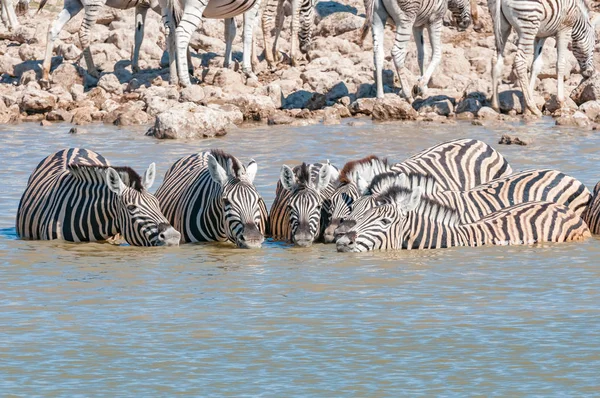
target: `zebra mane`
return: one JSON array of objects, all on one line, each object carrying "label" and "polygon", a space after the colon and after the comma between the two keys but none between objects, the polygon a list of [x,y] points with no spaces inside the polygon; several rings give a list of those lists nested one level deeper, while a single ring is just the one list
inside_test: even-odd
[{"label": "zebra mane", "polygon": [[297,189],[301,189],[309,187],[311,184],[312,177],[311,176],[311,170],[312,168],[310,164],[303,162],[302,165],[297,166],[293,169],[296,176]]},{"label": "zebra mane", "polygon": [[[365,193],[367,195],[375,195],[379,194],[391,186],[401,186],[408,189],[412,189],[418,186],[418,187],[422,188],[424,194],[430,194],[442,190],[442,189],[434,177],[417,172],[402,173],[392,172],[387,172],[376,175],[371,182]],[[399,177],[403,174],[406,176],[408,184]]]},{"label": "zebra mane", "polygon": [[428,175],[417,172],[412,172],[408,173],[404,173],[407,177],[408,184],[410,185],[405,188],[412,189],[416,187],[422,188],[424,194],[431,194],[443,190],[437,181],[433,176]]},{"label": "zebra mane", "polygon": [[364,194],[367,195],[377,195],[382,193],[388,188],[393,186],[397,186],[397,182],[399,175],[398,173],[390,171],[376,175],[372,180]]},{"label": "zebra mane", "polygon": [[87,181],[100,179],[103,182],[105,182],[106,170],[110,168],[114,169],[119,175],[125,185],[140,192],[144,189],[141,176],[131,168],[126,166],[122,166],[92,165],[87,165],[76,163],[72,163],[67,166],[67,169],[75,178]]},{"label": "zebra mane", "polygon": [[[459,223],[460,217],[458,211],[454,208],[448,206],[424,194],[413,213],[420,217],[427,219],[435,223],[439,223],[445,225],[455,225]],[[389,204],[400,203],[410,197],[412,190],[408,188],[395,185],[388,188],[377,197],[377,202],[380,204]]]},{"label": "zebra mane", "polygon": [[242,163],[237,158],[230,154],[222,150],[218,149],[210,149],[209,152],[225,170],[229,172],[228,167],[228,161],[231,160],[232,170],[234,177],[239,178],[245,174],[245,169]]},{"label": "zebra mane", "polygon": [[[361,175],[368,170],[372,172],[373,169],[377,167],[379,169],[387,170],[388,166],[388,162],[387,158],[381,159],[374,155],[370,155],[361,159],[350,161],[346,163],[340,172],[339,178],[340,184],[348,184],[354,182],[354,174],[357,173]],[[369,180],[371,176],[369,174],[368,178],[364,178]]]}]

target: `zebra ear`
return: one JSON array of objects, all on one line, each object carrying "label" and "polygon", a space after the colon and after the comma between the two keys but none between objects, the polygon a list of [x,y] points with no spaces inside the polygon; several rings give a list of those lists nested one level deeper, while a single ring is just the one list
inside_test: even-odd
[{"label": "zebra ear", "polygon": [[252,184],[255,178],[257,171],[257,164],[252,158],[246,168],[246,176],[249,182]]},{"label": "zebra ear", "polygon": [[282,167],[280,175],[280,181],[284,189],[288,191],[291,191],[295,182],[295,178],[293,170],[288,166],[284,164]]},{"label": "zebra ear", "polygon": [[156,173],[156,169],[155,164],[154,162],[149,165],[149,166],[144,175],[143,182],[143,187],[147,190],[149,190],[153,184],[155,179]]},{"label": "zebra ear", "polygon": [[331,169],[332,171],[332,167],[328,164],[324,164],[320,169],[318,175],[318,179],[316,183],[315,189],[320,192],[328,186],[331,179],[332,174]]},{"label": "zebra ear", "polygon": [[368,188],[368,183],[366,179],[365,179],[357,172],[354,179],[359,193],[360,195],[364,195],[364,194]]},{"label": "zebra ear", "polygon": [[227,173],[225,170],[212,155],[208,154],[207,156],[208,160],[208,166],[209,172],[213,181],[221,185],[223,185],[227,180]]},{"label": "zebra ear", "polygon": [[118,195],[122,195],[126,188],[126,186],[121,179],[118,172],[112,168],[108,167],[106,175],[106,182],[110,190],[114,193]]},{"label": "zebra ear", "polygon": [[420,203],[423,192],[422,188],[420,187],[415,187],[412,191],[410,197],[406,200],[404,201],[403,206],[404,211],[409,212],[415,210],[416,208],[419,204]]},{"label": "zebra ear", "polygon": [[331,174],[330,181],[334,181],[338,179],[339,177],[339,170],[330,163],[329,158],[327,161],[327,165],[329,166]]}]

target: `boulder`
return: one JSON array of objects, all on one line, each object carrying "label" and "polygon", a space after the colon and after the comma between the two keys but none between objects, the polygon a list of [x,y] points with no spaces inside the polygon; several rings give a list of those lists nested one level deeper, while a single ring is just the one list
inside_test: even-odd
[{"label": "boulder", "polygon": [[375,101],[372,112],[372,118],[375,120],[416,120],[418,115],[416,110],[405,100],[394,94],[386,94],[384,98],[378,99]]},{"label": "boulder", "polygon": [[333,107],[328,107],[324,109],[323,122],[324,125],[333,125],[340,124],[341,122],[341,116],[338,109]]},{"label": "boulder", "polygon": [[118,78],[115,74],[109,73],[107,74],[103,74],[98,81],[98,86],[106,91],[106,92],[114,94],[123,94],[123,88]]},{"label": "boulder", "polygon": [[78,108],[72,110],[73,115],[72,122],[73,124],[80,125],[88,124],[93,122],[92,114],[99,110],[92,106],[87,106]]},{"label": "boulder", "polygon": [[59,122],[64,122],[71,123],[73,120],[73,113],[70,112],[63,109],[57,109],[49,112],[46,116],[46,120],[50,121]]},{"label": "boulder", "polygon": [[579,108],[579,110],[585,114],[590,120],[597,121],[600,114],[600,100],[597,100],[593,101],[589,101],[582,104]]},{"label": "boulder", "polygon": [[437,96],[429,97],[423,100],[422,99],[418,99],[413,102],[413,107],[420,113],[428,113],[432,112],[442,116],[448,116],[454,112],[454,98],[449,97],[442,95]]},{"label": "boulder", "polygon": [[191,102],[199,104],[205,99],[205,95],[204,91],[202,87],[197,85],[190,85],[190,86],[183,88],[181,91],[179,100],[182,102]]},{"label": "boulder", "polygon": [[51,110],[55,107],[57,101],[56,96],[45,91],[33,88],[27,88],[24,92],[20,102],[20,110],[29,114],[38,113],[43,113],[47,112]]},{"label": "boulder", "polygon": [[80,85],[83,91],[83,71],[78,67],[72,64],[68,63],[63,63],[56,68],[52,73],[50,78],[53,85],[59,85],[66,89],[66,90],[70,91],[75,84]]},{"label": "boulder", "polygon": [[238,107],[242,113],[245,121],[267,121],[270,115],[273,114],[276,109],[275,105],[272,100],[271,97],[267,96],[247,94],[238,95],[225,101]]},{"label": "boulder", "polygon": [[226,134],[226,129],[233,125],[243,122],[243,115],[240,110],[232,106],[217,107],[197,106],[193,111],[179,110],[170,110],[157,115],[154,126],[149,130],[147,134],[161,139],[180,139],[210,137]]},{"label": "boulder", "polygon": [[584,113],[580,111],[575,111],[572,115],[567,115],[556,118],[555,125],[566,126],[586,127],[590,125],[590,121],[588,117]]},{"label": "boulder", "polygon": [[578,106],[586,102],[591,101],[600,100],[600,73],[596,73],[591,77],[587,79],[582,81],[572,92],[570,97]]},{"label": "boulder", "polygon": [[316,29],[316,35],[324,37],[337,36],[347,32],[354,31],[361,28],[364,22],[364,18],[358,16],[347,12],[337,12],[329,15],[321,20]]},{"label": "boulder", "polygon": [[363,114],[368,116],[371,115],[377,98],[359,98],[350,104],[349,107],[350,113],[353,115],[359,114]]},{"label": "boulder", "polygon": [[577,109],[577,106],[573,100],[567,97],[563,104],[559,103],[558,99],[557,99],[556,95],[552,95],[545,101],[543,109],[544,110],[552,114],[557,111],[563,109],[569,109],[573,110]]},{"label": "boulder", "polygon": [[479,109],[476,114],[479,119],[490,120],[497,120],[500,116],[500,114],[490,107],[484,106]]}]

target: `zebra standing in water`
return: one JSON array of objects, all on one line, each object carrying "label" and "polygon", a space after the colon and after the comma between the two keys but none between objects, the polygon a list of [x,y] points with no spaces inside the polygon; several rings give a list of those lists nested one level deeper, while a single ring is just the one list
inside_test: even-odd
[{"label": "zebra standing in water", "polygon": [[[404,96],[412,103],[413,95],[424,95],[429,81],[434,71],[440,62],[442,50],[440,37],[443,24],[443,18],[449,7],[458,22],[459,28],[465,29],[471,24],[470,5],[469,0],[365,0],[366,18],[361,34],[361,42],[366,37],[368,30],[372,28],[374,58],[375,70],[375,79],[377,87],[377,98],[384,98],[382,71],[384,59],[384,30],[387,19],[391,17],[394,21],[396,26],[396,35],[392,55]],[[421,75],[411,93],[404,71],[404,65],[412,28],[416,43],[419,67]],[[424,70],[424,38],[423,33],[424,27],[428,29],[432,50],[432,58],[426,70]]]},{"label": "zebra standing in water", "polygon": [[[298,42],[299,40],[299,51],[307,55],[312,42],[312,31],[314,23],[314,14],[315,0],[267,0],[263,8],[262,23],[265,57],[270,69],[275,69],[277,63],[280,59],[280,55],[277,49],[277,42],[281,33],[286,15],[291,15],[290,48],[290,52],[289,56],[292,66],[297,66]],[[272,32],[275,27],[275,38],[272,37]]]},{"label": "zebra standing in water", "polygon": [[147,191],[153,183],[155,176],[155,167],[153,162],[142,178],[129,167],[110,167],[105,158],[90,150],[74,148],[59,151],[41,161],[30,177],[25,191],[20,201],[16,219],[16,231],[21,238],[39,240],[61,239],[72,242],[84,242],[105,240],[120,233],[129,244],[139,246],[179,245],[180,234],[170,225],[160,209],[157,199]]},{"label": "zebra standing in water", "polygon": [[288,165],[283,165],[276,190],[276,195],[269,214],[269,223],[272,235],[274,239],[291,241],[299,246],[308,247],[322,235],[326,221],[328,202],[334,190],[338,174],[337,169],[328,163],[324,164],[319,163],[309,164],[304,163],[291,169]]},{"label": "zebra standing in water", "polygon": [[462,246],[533,244],[541,242],[562,242],[583,240],[591,235],[586,223],[576,214],[568,208],[559,204],[541,201],[518,204],[493,213],[474,222],[461,224],[459,211],[422,196],[419,187],[412,190],[396,187],[381,197],[377,206],[371,209],[362,217],[358,219],[356,225],[347,233],[337,241],[337,250],[341,252],[361,252],[373,250],[416,249],[429,249]]},{"label": "zebra standing in water", "polygon": [[[416,173],[410,175],[385,173],[375,178],[363,197],[354,202],[353,209],[346,219],[335,232],[336,236],[345,234],[356,224],[356,220],[362,218],[369,210],[377,205],[381,197],[385,197],[387,191],[398,188],[409,189],[419,188],[427,197],[445,207],[456,209],[459,215],[459,222],[464,223],[474,222],[487,215],[519,203],[538,201],[552,202],[566,206],[578,216],[582,217],[590,202],[591,196],[589,190],[579,181],[556,170],[531,170],[513,174],[499,178],[466,191],[456,191],[440,190],[436,180],[432,177]],[[431,190],[432,186],[438,186]]]},{"label": "zebra standing in water", "polygon": [[600,182],[595,185],[592,199],[589,204],[588,208],[584,215],[584,219],[588,225],[590,229],[593,234],[600,234]]},{"label": "zebra standing in water", "polygon": [[[590,20],[587,6],[583,0],[488,0],[488,5],[492,18],[496,43],[496,61],[492,71],[492,108],[499,110],[498,95],[498,82],[503,66],[503,51],[513,27],[518,35],[518,43],[517,54],[514,62],[517,75],[527,109],[537,116],[541,116],[541,111],[536,106],[533,95],[537,76],[541,70],[543,62],[541,55],[545,39],[555,35],[557,51],[557,99],[562,104],[565,98],[564,93],[565,56],[569,40],[573,39],[573,52],[580,66],[583,76],[587,78],[594,73],[593,53],[595,44],[595,30]],[[533,53],[534,57],[529,84],[527,84],[527,57]]]},{"label": "zebra standing in water", "polygon": [[181,158],[170,167],[161,186],[157,190],[156,195],[167,218],[182,234],[182,242],[230,241],[242,248],[258,248],[262,245],[267,228],[267,211],[263,200],[253,184],[258,165],[252,159],[246,168],[235,156],[213,148],[211,150]]}]

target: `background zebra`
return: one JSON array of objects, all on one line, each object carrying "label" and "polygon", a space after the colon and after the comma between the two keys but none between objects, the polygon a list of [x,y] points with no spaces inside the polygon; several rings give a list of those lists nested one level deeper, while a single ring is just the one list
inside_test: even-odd
[{"label": "background zebra", "polygon": [[[290,47],[290,61],[292,66],[297,66],[298,42],[299,39],[299,50],[308,56],[308,52],[312,42],[312,31],[314,23],[314,9],[316,1],[310,0],[267,0],[263,8],[262,21],[262,27],[264,44],[265,58],[270,69],[276,69],[276,64],[280,59],[280,55],[277,49],[277,42],[283,27],[286,14],[291,16]],[[275,27],[275,37],[272,36],[272,32]]]},{"label": "background zebra", "polygon": [[167,218],[182,234],[182,242],[230,241],[242,248],[261,248],[267,228],[267,214],[264,202],[253,184],[257,169],[257,165],[252,159],[246,167],[234,156],[219,150],[211,150],[183,157],[174,163],[166,173],[164,181],[158,189],[156,195]]},{"label": "background zebra", "polygon": [[532,244],[540,242],[561,242],[583,240],[591,235],[585,222],[567,207],[552,202],[529,202],[516,205],[493,213],[473,223],[461,224],[459,211],[440,204],[422,195],[419,188],[412,190],[396,187],[379,199],[379,205],[371,209],[362,217],[357,220],[357,224],[347,233],[337,241],[337,250],[343,252],[358,252],[374,250],[417,249],[427,249],[465,246]]},{"label": "background zebra", "polygon": [[[366,18],[361,34],[361,42],[366,37],[368,30],[372,28],[375,75],[377,90],[377,98],[383,98],[384,94],[382,73],[384,58],[384,29],[388,16],[392,18],[396,26],[396,35],[392,55],[399,78],[402,91],[405,97],[412,103],[413,95],[425,95],[428,83],[441,58],[441,31],[443,24],[443,18],[449,6],[457,19],[460,28],[465,29],[470,25],[471,21],[469,0],[406,0],[365,0]],[[418,81],[411,92],[403,69],[406,57],[408,44],[411,34],[411,28],[417,45],[417,52],[420,74]],[[431,60],[426,70],[424,70],[424,38],[423,33],[424,27],[428,29],[432,50]]]},{"label": "background zebra", "polygon": [[325,227],[328,202],[334,190],[338,174],[337,169],[328,163],[324,164],[319,163],[309,164],[304,163],[291,169],[288,165],[283,165],[276,189],[276,195],[269,214],[269,222],[273,239],[290,241],[300,246],[307,247],[320,238]]},{"label": "background zebra", "polygon": [[[498,82],[503,66],[503,51],[513,27],[518,35],[517,54],[514,61],[518,79],[527,109],[537,116],[542,115],[533,98],[533,93],[537,76],[541,70],[543,61],[541,55],[544,43],[547,37],[555,36],[557,51],[557,100],[562,104],[565,98],[564,93],[565,56],[569,40],[573,39],[573,52],[580,65],[583,77],[589,77],[594,73],[593,54],[595,43],[595,30],[591,23],[587,6],[583,0],[488,0],[488,5],[492,18],[496,43],[496,61],[492,71],[492,108],[499,110],[498,95]],[[527,84],[527,59],[532,53],[534,57],[529,84]]]},{"label": "background zebra", "polygon": [[156,198],[147,191],[151,186],[155,177],[155,167],[153,162],[142,178],[129,167],[110,167],[104,157],[90,150],[73,148],[59,151],[41,161],[29,178],[27,187],[20,201],[16,219],[16,231],[20,238],[42,240],[62,239],[73,242],[84,242],[105,240],[120,233],[129,244],[138,246],[179,245],[180,234],[169,223],[161,212]]},{"label": "background zebra", "polygon": [[600,234],[600,182],[595,186],[592,200],[590,202],[587,210],[583,216],[590,229],[593,234]]},{"label": "background zebra", "polygon": [[2,9],[1,12],[1,16],[2,22],[6,25],[9,30],[13,30],[17,29],[20,25],[16,15],[12,0],[1,0],[0,4]]}]

